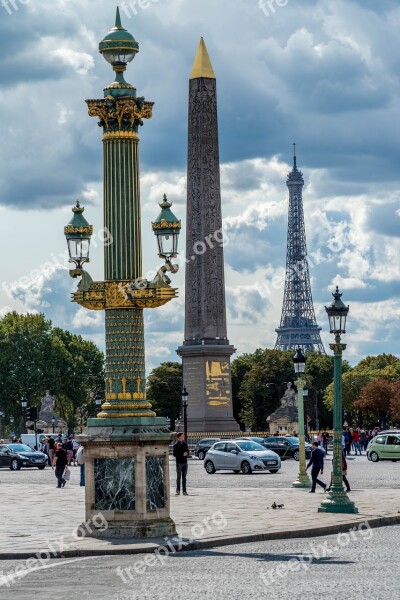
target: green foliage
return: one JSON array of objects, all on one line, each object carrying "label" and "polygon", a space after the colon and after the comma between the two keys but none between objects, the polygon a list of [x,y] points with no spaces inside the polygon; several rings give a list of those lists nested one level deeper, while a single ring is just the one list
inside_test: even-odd
[{"label": "green foliage", "polygon": [[182,367],[181,363],[175,362],[163,362],[160,366],[153,369],[147,379],[147,386],[146,395],[148,400],[152,405],[158,416],[169,417],[174,421],[178,419],[181,412],[182,373]]},{"label": "green foliage", "polygon": [[265,349],[267,350],[257,349],[253,355],[248,354],[233,361],[232,368],[235,373],[236,401],[240,422],[254,430],[267,430],[267,418],[279,405],[279,401],[284,392],[285,383],[293,380],[293,365],[292,360],[293,352],[283,352],[279,350]]},{"label": "green foliage", "polygon": [[70,431],[74,429],[76,422],[76,413],[79,406],[91,404],[96,393],[104,393],[103,355],[92,342],[85,341],[82,337],[57,328],[53,329],[51,323],[41,314],[31,314],[21,315],[16,312],[6,314],[0,321],[0,406],[5,410],[7,417],[14,416],[16,430],[21,419],[21,399],[25,394],[30,405],[39,407],[46,390],[57,397],[56,410],[67,423]]},{"label": "green foliage", "polygon": [[[364,418],[370,424],[390,418],[390,407],[395,418],[395,396],[389,394],[389,383],[394,387],[390,389],[397,390],[396,386],[400,381],[400,359],[392,354],[383,354],[375,356],[368,356],[360,361],[355,367],[344,372],[342,378],[342,391],[343,409],[350,414],[351,419],[357,424],[362,423]],[[325,403],[329,408],[333,408],[333,383],[327,389],[325,396]]]}]

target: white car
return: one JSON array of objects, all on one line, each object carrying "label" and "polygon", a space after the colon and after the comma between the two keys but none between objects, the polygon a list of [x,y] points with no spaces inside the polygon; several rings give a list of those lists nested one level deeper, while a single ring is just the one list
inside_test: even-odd
[{"label": "white car", "polygon": [[263,471],[267,470],[273,473],[278,472],[281,467],[281,460],[278,454],[270,450],[265,449],[262,445],[252,441],[240,440],[230,440],[215,443],[208,451],[204,461],[204,467],[208,474],[212,474],[219,470],[232,470],[236,473],[250,474],[254,471]]}]

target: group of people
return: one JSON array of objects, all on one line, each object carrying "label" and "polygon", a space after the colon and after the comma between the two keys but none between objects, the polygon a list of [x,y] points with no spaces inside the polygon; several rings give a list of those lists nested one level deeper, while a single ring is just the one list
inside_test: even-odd
[{"label": "group of people", "polygon": [[80,466],[80,486],[85,486],[85,477],[83,453],[83,446],[71,435],[63,437],[60,433],[56,438],[50,436],[41,440],[41,451],[48,455],[48,462],[51,467],[55,469],[55,475],[57,479],[57,488],[64,488],[70,476],[69,466]]},{"label": "group of people", "polygon": [[352,449],[355,455],[362,455],[362,451],[366,451],[368,446],[369,441],[376,436],[379,431],[379,426],[370,431],[362,429],[358,427],[354,429],[350,427],[344,427],[342,434],[342,445],[344,452],[345,456],[351,454]]}]

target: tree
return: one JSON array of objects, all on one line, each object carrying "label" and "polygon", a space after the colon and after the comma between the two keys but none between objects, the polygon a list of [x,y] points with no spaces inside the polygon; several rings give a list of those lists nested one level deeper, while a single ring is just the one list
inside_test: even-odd
[{"label": "tree", "polygon": [[146,395],[148,400],[152,405],[154,410],[158,416],[169,417],[174,421],[178,419],[181,412],[182,374],[182,364],[177,362],[163,362],[160,366],[153,369],[147,379],[147,386]]},{"label": "tree", "polygon": [[245,425],[253,430],[265,431],[267,427],[267,418],[279,406],[279,402],[284,392],[283,384],[289,381],[293,382],[294,375],[292,358],[294,353],[271,349],[259,349],[252,355],[247,355],[246,359],[251,367],[247,369],[241,382],[238,397],[240,404],[240,419]]},{"label": "tree", "polygon": [[53,379],[52,392],[57,398],[57,407],[61,416],[66,422],[71,433],[77,425],[77,410],[85,405],[87,415],[94,415],[95,409],[95,396],[99,394],[104,397],[104,355],[92,342],[84,340],[80,335],[76,335],[58,328],[54,328],[52,336],[52,363]]},{"label": "tree", "polygon": [[40,314],[34,314],[20,315],[15,311],[5,315],[0,321],[0,395],[2,408],[9,414],[19,418],[21,412],[20,403],[22,396],[26,396],[30,404],[38,406],[45,390],[51,388],[52,377],[48,367],[51,357],[52,340],[51,335],[51,322],[47,320]]},{"label": "tree", "polygon": [[390,407],[391,415],[394,421],[400,422],[400,381],[396,381],[391,383],[392,391],[392,397],[390,401]]},{"label": "tree", "polygon": [[355,402],[355,406],[360,408],[384,426],[386,428],[392,402],[395,398],[395,389],[393,384],[382,378],[380,378],[367,384],[362,390],[359,399]]},{"label": "tree", "polygon": [[26,396],[30,406],[40,407],[41,401],[47,389],[56,397],[56,410],[67,423],[69,431],[74,431],[76,410],[80,406],[94,404],[95,393],[104,391],[103,355],[92,342],[86,341],[80,336],[52,327],[51,323],[41,314],[31,314],[21,315],[13,311],[0,320],[0,403],[8,416],[13,415],[17,422],[21,414],[20,397]]}]

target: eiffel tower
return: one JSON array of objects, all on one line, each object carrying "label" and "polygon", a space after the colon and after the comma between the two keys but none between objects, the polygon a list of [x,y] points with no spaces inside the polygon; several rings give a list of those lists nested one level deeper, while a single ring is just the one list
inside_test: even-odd
[{"label": "eiffel tower", "polygon": [[299,345],[304,351],[315,350],[325,353],[320,336],[321,327],[317,326],[313,304],[308,267],[302,196],[302,190],[304,183],[302,172],[298,170],[296,162],[296,144],[294,144],[293,169],[288,175],[287,184],[289,191],[289,206],[285,286],[282,313],[280,325],[276,330],[277,334],[276,349],[287,350],[296,349]]}]

